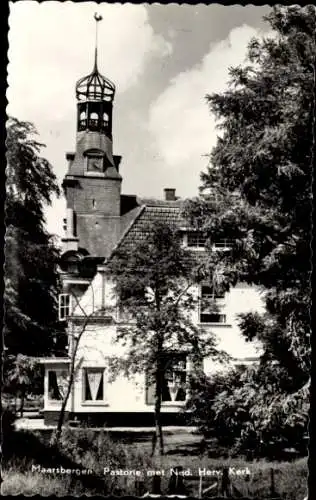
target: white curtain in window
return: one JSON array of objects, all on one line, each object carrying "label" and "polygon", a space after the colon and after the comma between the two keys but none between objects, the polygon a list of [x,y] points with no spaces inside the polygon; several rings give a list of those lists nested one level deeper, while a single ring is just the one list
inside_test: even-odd
[{"label": "white curtain in window", "polygon": [[87,375],[91,396],[91,397],[94,402],[97,398],[98,391],[100,387],[100,385],[102,381],[102,375],[103,375],[101,371],[88,371]]},{"label": "white curtain in window", "polygon": [[68,371],[66,370],[57,370],[56,376],[57,380],[57,384],[59,393],[62,399],[65,397],[67,389],[68,383]]}]

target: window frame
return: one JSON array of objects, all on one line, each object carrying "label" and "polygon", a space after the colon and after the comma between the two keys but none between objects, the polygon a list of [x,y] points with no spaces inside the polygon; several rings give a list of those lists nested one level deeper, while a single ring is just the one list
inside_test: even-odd
[{"label": "window frame", "polygon": [[[72,298],[71,294],[62,292],[64,293],[59,293],[58,300],[58,315],[59,321],[67,321],[69,316],[72,314]],[[66,298],[67,296],[69,300],[69,301],[68,305],[62,304],[62,299]],[[62,311],[65,311],[62,315]],[[67,315],[67,310],[68,310],[68,314]]]},{"label": "window frame", "polygon": [[233,243],[233,240],[228,238],[223,238],[216,240],[212,240],[212,250],[215,251],[223,251],[228,252],[226,251],[231,251]]},{"label": "window frame", "polygon": [[60,393],[58,386],[58,384],[57,373],[66,372],[68,372],[67,373],[69,377],[69,370],[68,370],[64,368],[49,368],[47,371],[47,400],[50,405],[53,404],[62,404],[63,400],[63,396],[61,393],[61,398],[59,399],[54,399],[50,397],[50,389],[49,391],[50,385],[50,373],[55,373],[56,376],[57,388],[59,392]]},{"label": "window frame", "polygon": [[[107,371],[105,366],[84,366],[81,371],[82,373],[82,403],[81,401],[82,406],[108,406],[108,401],[106,395],[106,375]],[[90,370],[96,372],[102,372],[102,376],[101,381],[102,385],[103,399],[86,399],[86,394],[87,372]]]},{"label": "window frame", "polygon": [[[186,234],[186,247],[192,249],[205,250],[207,240],[207,236],[205,232],[201,231],[187,231]],[[195,244],[191,242],[190,243],[190,238],[196,238],[196,242]]]},{"label": "window frame", "polygon": [[[199,290],[199,308],[198,313],[199,319],[199,323],[203,325],[214,325],[227,326],[227,314],[223,312],[226,304],[226,291],[219,295],[217,295],[215,290],[213,293],[203,294],[203,287],[212,290],[212,285],[205,283],[201,283]],[[215,304],[218,310],[216,311],[207,311],[207,309],[203,309],[202,301],[204,296],[206,298],[211,297]],[[206,316],[207,315],[216,317],[223,318],[223,321],[206,321],[202,320],[202,315]]]},{"label": "window frame", "polygon": [[[189,373],[189,353],[185,351],[177,351],[171,352],[166,351],[165,355],[171,358],[173,357],[177,357],[181,358],[183,356],[185,363],[185,369],[179,371],[186,373],[185,374],[185,383],[184,381],[185,398],[182,400],[163,400],[161,396],[161,406],[164,407],[180,407],[185,405],[189,398],[189,389],[188,385]],[[152,403],[149,401],[148,392],[150,386],[148,380],[148,373],[145,376],[145,402],[146,406],[154,406],[154,399]],[[166,370],[164,379],[167,383],[166,374]],[[175,375],[175,372],[180,370],[173,370],[173,375]],[[168,386],[170,397],[172,397],[170,391],[169,386]]]}]

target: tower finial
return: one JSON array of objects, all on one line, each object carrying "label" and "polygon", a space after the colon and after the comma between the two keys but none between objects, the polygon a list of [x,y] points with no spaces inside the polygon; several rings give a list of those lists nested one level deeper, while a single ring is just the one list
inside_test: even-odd
[{"label": "tower finial", "polygon": [[102,20],[103,19],[101,15],[96,12],[95,11],[94,18],[96,22],[95,41],[95,54],[94,69],[95,73],[98,69],[97,66],[97,58],[98,40],[98,22]]},{"label": "tower finial", "polygon": [[78,101],[99,100],[113,102],[115,91],[115,85],[109,79],[104,77],[98,70],[98,62],[97,58],[98,54],[98,22],[103,19],[101,15],[96,12],[94,13],[95,27],[95,51],[94,66],[91,73],[78,80],[76,84],[76,96]]}]

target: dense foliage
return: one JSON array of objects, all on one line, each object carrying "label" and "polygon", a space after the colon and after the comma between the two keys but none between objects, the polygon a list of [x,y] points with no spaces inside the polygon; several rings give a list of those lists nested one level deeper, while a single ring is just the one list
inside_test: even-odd
[{"label": "dense foliage", "polygon": [[15,410],[17,410],[17,398],[19,398],[19,406],[20,416],[23,416],[24,405],[26,396],[30,392],[33,394],[43,394],[43,374],[40,366],[36,358],[34,358],[20,354],[13,356],[5,366],[6,370],[4,384],[3,386],[4,392],[15,395]]},{"label": "dense foliage", "polygon": [[263,354],[258,367],[247,370],[243,377],[241,386],[233,387],[229,384],[215,398],[214,411],[229,432],[234,426],[228,415],[231,407],[235,409],[235,438],[249,434],[248,427],[252,425],[256,441],[260,442],[260,432],[275,436],[293,433],[288,443],[293,442],[294,433],[300,439],[307,432],[310,359],[311,248],[311,186],[314,157],[315,86],[315,7],[277,6],[266,18],[274,31],[273,35],[261,40],[253,39],[248,46],[248,64],[230,69],[230,81],[228,91],[207,97],[210,108],[219,121],[220,136],[211,154],[209,168],[202,175],[201,198],[190,203],[186,212],[211,236],[230,238],[233,242],[232,251],[222,256],[221,263],[223,275],[230,286],[241,280],[257,285],[265,291],[266,314],[244,314],[240,321],[241,328],[247,340],[259,339],[263,346]]},{"label": "dense foliage", "polygon": [[47,232],[45,228],[44,205],[50,203],[53,195],[59,193],[55,175],[49,162],[39,154],[43,145],[36,141],[33,137],[36,131],[31,123],[21,122],[14,118],[9,118],[7,126],[6,212],[5,263],[5,292],[4,296],[5,314],[4,340],[7,355],[15,357],[18,353],[33,356],[47,354],[57,347],[62,337],[58,332],[57,312],[58,276],[56,270],[56,262],[58,258],[58,251],[51,236]]},{"label": "dense foliage", "polygon": [[215,436],[218,445],[226,449],[228,455],[233,455],[245,454],[247,458],[260,457],[267,457],[271,459],[288,459],[300,455],[306,455],[307,447],[306,423],[308,419],[309,407],[308,397],[309,391],[307,383],[297,391],[288,393],[280,390],[280,386],[287,384],[287,374],[279,369],[274,370],[273,364],[263,366],[237,367],[226,373],[220,373],[213,376],[211,380],[206,377],[198,379],[195,384],[193,394],[188,404],[192,414],[192,424],[198,425],[207,442]]}]

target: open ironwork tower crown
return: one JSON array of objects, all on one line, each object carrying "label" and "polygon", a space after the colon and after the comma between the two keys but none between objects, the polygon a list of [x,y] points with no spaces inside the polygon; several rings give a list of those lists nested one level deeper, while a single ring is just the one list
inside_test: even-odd
[{"label": "open ironwork tower crown", "polygon": [[78,112],[78,125],[77,129],[79,132],[84,131],[92,131],[104,133],[110,138],[112,137],[112,110],[115,91],[115,86],[113,82],[101,74],[98,69],[98,22],[103,18],[99,15],[95,13],[94,18],[96,22],[95,49],[94,66],[92,72],[78,80],[76,84],[76,93]]}]

